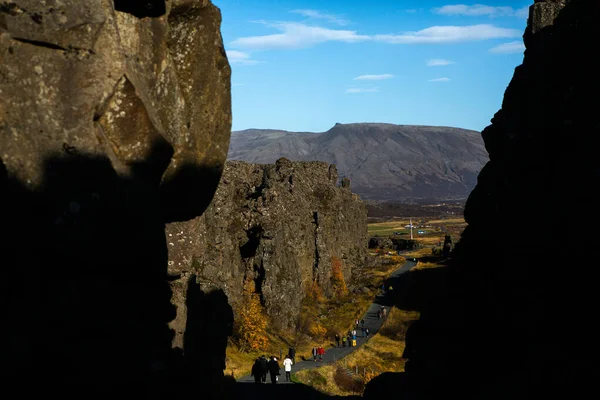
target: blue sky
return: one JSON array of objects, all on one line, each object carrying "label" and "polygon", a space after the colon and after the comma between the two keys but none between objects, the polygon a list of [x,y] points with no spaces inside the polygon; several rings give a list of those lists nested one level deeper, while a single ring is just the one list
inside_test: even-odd
[{"label": "blue sky", "polygon": [[482,130],[500,107],[505,89],[523,57],[522,35],[527,21],[528,7],[533,1],[499,0],[488,3],[456,3],[445,1],[423,0],[389,1],[321,0],[212,0],[222,13],[221,31],[232,70],[232,98],[233,130],[257,128],[321,132],[328,130],[336,123],[371,122],[446,126]]}]

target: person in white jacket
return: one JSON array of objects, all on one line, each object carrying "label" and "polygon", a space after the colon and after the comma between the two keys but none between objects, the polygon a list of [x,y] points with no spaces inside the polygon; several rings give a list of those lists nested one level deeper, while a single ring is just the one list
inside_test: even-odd
[{"label": "person in white jacket", "polygon": [[291,367],[293,364],[293,363],[289,355],[286,355],[286,356],[283,362],[284,369],[286,377],[286,381],[289,382],[290,380],[291,371]]}]

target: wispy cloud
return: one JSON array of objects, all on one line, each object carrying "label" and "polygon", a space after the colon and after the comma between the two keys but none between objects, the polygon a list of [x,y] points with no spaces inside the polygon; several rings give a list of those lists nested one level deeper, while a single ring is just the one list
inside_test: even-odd
[{"label": "wispy cloud", "polygon": [[374,35],[375,40],[393,44],[414,44],[437,43],[450,43],[470,41],[477,41],[491,39],[520,37],[522,34],[521,30],[496,27],[496,26],[488,24],[478,24],[480,25],[460,26],[435,26],[418,31],[395,35],[396,34]]},{"label": "wispy cloud", "polygon": [[283,33],[260,36],[243,37],[230,42],[232,46],[237,47],[255,49],[293,49],[309,47],[323,42],[334,41],[351,43],[369,40],[369,36],[357,34],[355,31],[345,30],[339,30],[310,26],[304,24],[288,22],[283,23],[267,24],[281,31]]},{"label": "wispy cloud", "polygon": [[350,30],[339,30],[307,25],[293,22],[269,23],[262,21],[254,21],[281,31],[281,33],[259,36],[241,37],[230,43],[232,47],[251,50],[290,49],[307,48],[321,43],[333,41],[351,43],[362,42],[370,40],[392,44],[439,44],[505,38],[515,38],[522,36],[522,30],[503,28],[488,24],[484,24],[465,26],[434,26],[419,31],[395,34],[362,35]]},{"label": "wispy cloud", "polygon": [[441,77],[441,78],[430,79],[429,82],[446,82],[450,81],[450,78],[445,77]]},{"label": "wispy cloud", "polygon": [[261,63],[261,61],[253,60],[249,54],[241,51],[233,50],[226,51],[228,60],[231,64],[250,65],[255,65]]},{"label": "wispy cloud", "polygon": [[515,53],[522,53],[525,49],[523,42],[519,41],[511,41],[513,42],[504,43],[494,47],[489,50],[489,52],[494,53],[508,54]]},{"label": "wispy cloud", "polygon": [[326,21],[340,25],[349,25],[350,21],[335,15],[321,12],[316,10],[306,9],[297,9],[289,12],[311,18],[328,20]]},{"label": "wispy cloud", "polygon": [[430,67],[437,66],[445,66],[453,64],[456,62],[444,59],[429,59],[428,61],[427,59],[426,65]]},{"label": "wispy cloud", "polygon": [[447,5],[432,9],[434,13],[445,15],[468,16],[486,16],[491,17],[514,16],[521,18],[527,18],[528,14],[528,7],[524,7],[519,9],[515,9],[509,6],[491,6],[479,4],[470,5],[460,4],[456,4],[454,5]]},{"label": "wispy cloud", "polygon": [[527,19],[529,15],[529,6],[525,6],[515,11],[515,16],[519,18],[522,18]]},{"label": "wispy cloud", "polygon": [[378,75],[363,75],[353,78],[353,80],[380,80],[389,79],[394,77],[394,75],[390,74],[380,74]]},{"label": "wispy cloud", "polygon": [[405,12],[410,13],[416,13],[417,11],[417,9],[406,9]]},{"label": "wispy cloud", "polygon": [[355,93],[374,92],[378,92],[379,90],[379,88],[350,88],[346,90],[346,93]]}]

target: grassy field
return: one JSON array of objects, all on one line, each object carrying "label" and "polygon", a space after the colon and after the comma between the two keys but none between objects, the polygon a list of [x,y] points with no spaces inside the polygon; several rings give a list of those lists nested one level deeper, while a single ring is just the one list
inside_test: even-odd
[{"label": "grassy field", "polygon": [[[429,249],[422,254],[431,255],[431,249],[435,247],[440,247],[444,240],[445,234],[450,234],[454,241],[458,240],[466,225],[464,218],[439,219],[427,221],[428,220],[420,220],[412,218],[413,225],[420,226],[419,228],[413,228],[413,239],[420,243],[423,247]],[[390,236],[402,237],[406,239],[410,237],[410,229],[403,226],[410,224],[410,220],[404,220],[396,219],[391,221],[372,223],[368,225],[368,231],[369,237],[377,236],[381,237]],[[422,229],[427,233],[421,234],[417,233]]]}]

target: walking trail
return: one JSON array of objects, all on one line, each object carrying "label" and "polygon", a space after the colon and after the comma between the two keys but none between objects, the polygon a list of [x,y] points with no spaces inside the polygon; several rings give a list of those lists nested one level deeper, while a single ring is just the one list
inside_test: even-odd
[{"label": "walking trail", "polygon": [[[317,362],[313,361],[312,357],[305,361],[300,360],[296,355],[296,362],[292,367],[292,374],[297,371],[312,368],[317,368],[334,363],[356,350],[378,332],[381,327],[383,320],[378,318],[377,312],[383,305],[387,310],[388,314],[393,303],[391,294],[387,292],[378,295],[368,309],[362,318],[365,322],[365,326],[370,330],[369,338],[363,337],[360,327],[356,329],[357,333],[357,345],[354,347],[336,347],[326,348],[321,363],[317,358]],[[401,288],[400,279],[401,275],[413,268],[417,262],[407,260],[402,267],[395,271],[385,280],[386,288],[391,284],[395,291]],[[282,361],[278,359],[281,369],[281,373],[278,384],[294,384],[291,382],[286,382]],[[251,383],[255,385],[253,377],[249,375],[241,377],[236,381],[239,383]],[[264,385],[272,385],[269,375],[267,375],[267,383]]]}]

